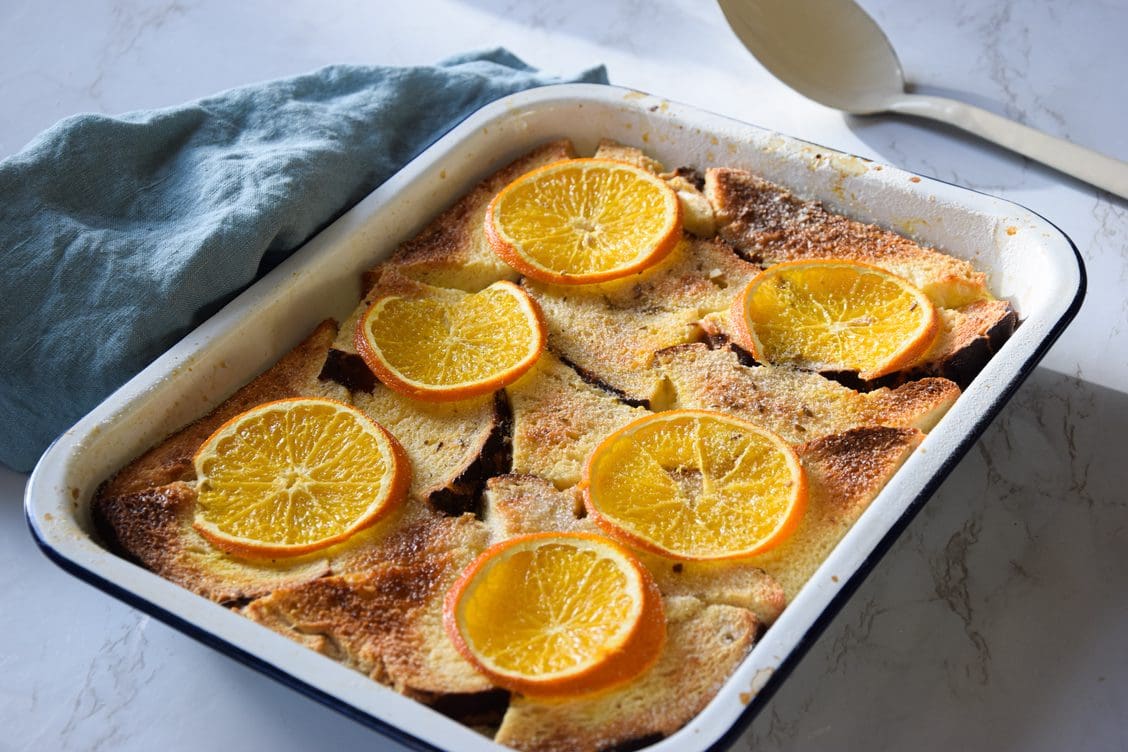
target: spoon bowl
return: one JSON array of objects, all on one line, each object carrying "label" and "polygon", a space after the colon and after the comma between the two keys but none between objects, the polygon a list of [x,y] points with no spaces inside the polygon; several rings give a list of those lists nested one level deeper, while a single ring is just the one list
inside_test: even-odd
[{"label": "spoon bowl", "polygon": [[768,71],[797,92],[821,104],[856,115],[890,112],[919,116],[950,124],[1119,196],[1128,199],[1128,164],[1044,133],[991,112],[955,100],[906,93],[901,66],[893,47],[877,23],[852,0],[717,0],[730,25],[743,44]]},{"label": "spoon bowl", "polygon": [[734,29],[742,29],[741,40],[765,68],[788,86],[823,105],[859,115],[885,111],[890,103],[905,92],[901,64],[888,39],[873,19],[855,3],[820,0],[720,0],[720,6]]}]

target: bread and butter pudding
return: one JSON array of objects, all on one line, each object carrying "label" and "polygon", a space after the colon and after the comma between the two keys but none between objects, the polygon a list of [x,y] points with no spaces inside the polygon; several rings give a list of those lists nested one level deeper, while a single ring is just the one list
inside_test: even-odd
[{"label": "bread and butter pudding", "polygon": [[[650,246],[608,262],[623,275],[589,265],[569,275],[497,230],[498,196],[534,171],[549,177],[575,156],[568,141],[545,144],[479,184],[364,277],[365,297],[345,323],[325,322],[291,352],[209,414],[173,434],[103,483],[93,503],[94,520],[109,546],[156,573],[470,725],[501,743],[521,750],[597,750],[644,744],[676,731],[698,713],[1013,328],[1016,313],[989,293],[984,275],[967,263],[886,230],[837,215],[741,169],[669,171],[635,149],[605,142],[594,159],[633,168],[630,178],[655,189],[641,206],[665,219],[652,223]],[[326,533],[264,546],[250,531],[216,533],[200,515],[225,512],[200,497],[211,489],[210,449],[249,418],[299,406],[355,423],[383,465],[366,483],[373,497]],[[829,260],[847,264],[847,274],[896,277],[913,294],[908,309],[929,309],[908,327],[913,343],[885,354],[878,366],[759,353],[746,294],[769,268]],[[550,565],[585,598],[561,599],[561,608],[601,612],[619,603],[622,617],[651,627],[610,636],[629,658],[566,675],[553,663],[558,689],[507,665],[489,642],[490,590],[473,581],[517,556],[542,556],[579,556],[604,562],[609,585],[598,588],[567,579],[574,563]],[[734,492],[782,497],[778,513],[736,550],[720,546],[708,513],[665,527],[661,514],[632,516],[622,501],[653,491],[731,504]],[[666,476],[615,442],[651,427],[656,419],[709,445]],[[484,323],[474,335],[489,357],[442,342],[450,330]],[[774,461],[777,492],[760,489],[768,474],[741,465],[762,433],[756,457]],[[277,484],[292,510],[305,503],[302,481],[247,480]],[[878,323],[850,313],[860,332]],[[547,587],[536,598],[554,599],[564,587]],[[838,351],[857,349],[842,329]],[[604,467],[636,468],[613,480]],[[325,453],[324,439],[310,438],[309,451]],[[501,364],[489,374],[479,367],[484,358]],[[469,592],[482,592],[482,603],[469,607]],[[722,480],[733,491],[705,491]],[[446,378],[458,388],[427,387]]]}]

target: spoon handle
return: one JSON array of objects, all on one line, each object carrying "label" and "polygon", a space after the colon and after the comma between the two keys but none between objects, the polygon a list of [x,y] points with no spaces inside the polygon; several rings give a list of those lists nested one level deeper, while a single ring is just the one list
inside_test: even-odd
[{"label": "spoon handle", "polygon": [[1049,135],[983,109],[950,99],[919,95],[905,95],[888,106],[889,111],[928,118],[950,124],[1128,200],[1128,163]]}]

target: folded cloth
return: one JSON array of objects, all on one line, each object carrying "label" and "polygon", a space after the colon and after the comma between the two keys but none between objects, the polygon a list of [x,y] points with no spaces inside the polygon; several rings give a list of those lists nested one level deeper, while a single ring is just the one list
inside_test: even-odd
[{"label": "folded cloth", "polygon": [[464,55],[427,67],[330,66],[307,75],[240,88],[182,106],[113,117],[85,114],[62,120],[0,166],[0,253],[4,253],[4,272],[0,279],[0,461],[19,471],[29,470],[50,442],[116,388],[466,116],[492,100],[525,89],[560,82],[608,83],[605,70],[599,66],[564,79],[542,74],[503,49]]}]

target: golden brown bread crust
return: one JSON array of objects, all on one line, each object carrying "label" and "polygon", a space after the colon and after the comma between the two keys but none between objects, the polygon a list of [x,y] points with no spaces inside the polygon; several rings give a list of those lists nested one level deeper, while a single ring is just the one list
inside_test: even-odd
[{"label": "golden brown bread crust", "polygon": [[661,592],[667,597],[691,597],[705,604],[721,604],[746,609],[755,615],[759,623],[765,627],[774,623],[782,613],[788,601],[782,585],[756,562],[751,560],[678,562],[636,548],[634,552],[652,573]]},{"label": "golden brown bread crust", "polygon": [[[935,340],[926,352],[911,367],[869,383],[859,381],[853,373],[827,374],[834,378],[840,378],[862,388],[883,384],[893,384],[916,378],[934,376],[947,378],[964,389],[1014,331],[1018,323],[1016,312],[1008,301],[991,299],[976,301],[958,309],[938,308],[940,327]],[[715,349],[732,345],[735,341],[735,333],[730,316],[731,310],[707,314],[700,323],[706,339]]]},{"label": "golden brown bread crust", "polygon": [[911,427],[929,430],[958,397],[960,390],[954,383],[936,377],[908,383],[894,389],[884,388],[863,394],[816,374],[779,367],[741,364],[737,352],[730,349],[709,349],[705,344],[697,343],[667,349],[658,353],[656,361],[671,383],[675,395],[673,403],[679,408],[712,409],[731,413],[774,431],[791,444],[800,444],[820,436],[842,432],[864,425]]},{"label": "golden brown bread crust", "polygon": [[594,158],[612,160],[627,163],[657,175],[663,172],[664,168],[662,164],[646,155],[642,150],[622,144],[611,139],[601,139],[594,154]]},{"label": "golden brown bread crust", "polygon": [[473,292],[501,279],[517,280],[518,274],[495,255],[485,239],[483,227],[486,210],[494,195],[512,180],[537,167],[574,156],[574,150],[570,141],[563,139],[542,145],[485,179],[452,206],[437,217],[418,235],[401,245],[383,267],[394,267],[407,276],[429,284],[460,289]]},{"label": "golden brown bread crust", "polygon": [[413,473],[410,494],[413,498],[429,501],[441,510],[451,512],[470,511],[485,479],[508,468],[507,438],[508,420],[504,412],[505,403],[492,395],[448,403],[422,403],[394,392],[378,383],[371,393],[354,393],[353,398],[356,406],[393,434],[399,440],[411,462]]},{"label": "golden brown bread crust", "polygon": [[182,480],[189,481],[195,478],[192,457],[205,440],[224,422],[247,409],[269,401],[301,396],[321,396],[347,400],[347,393],[335,384],[326,384],[318,380],[329,347],[338,331],[334,321],[323,321],[310,336],[259,376],[238,390],[209,414],[176,432],[134,460],[111,478],[99,489],[98,496],[112,496],[138,492]]},{"label": "golden brown bread crust", "polygon": [[193,456],[201,444],[226,420],[254,406],[268,401],[301,396],[326,396],[347,401],[347,392],[337,385],[324,383],[317,379],[336,331],[335,322],[325,321],[311,335],[269,369],[236,392],[211,413],[185,427],[134,460],[100,487],[92,502],[91,512],[98,530],[111,547],[161,575],[209,599],[224,602],[257,596],[283,585],[305,582],[329,571],[325,558],[317,555],[282,561],[240,559],[226,554],[208,544],[192,527],[195,503]]},{"label": "golden brown bread crust", "polygon": [[550,353],[545,352],[530,372],[506,389],[512,416],[512,472],[541,475],[562,489],[579,483],[583,463],[599,441],[632,420],[647,414],[646,410],[625,404],[608,391],[588,384],[572,369]]},{"label": "golden brown bread crust", "polygon": [[662,375],[653,368],[654,353],[665,348],[702,339],[703,334],[699,322],[706,313],[728,309],[737,293],[760,269],[738,257],[729,247],[712,240],[686,239],[662,262],[653,268],[614,283],[576,287],[556,286],[525,280],[524,287],[540,305],[547,323],[549,344],[555,353],[582,372],[605,384],[636,404],[648,404],[654,409],[662,409]]},{"label": "golden brown bread crust", "polygon": [[901,378],[918,378],[925,375],[942,376],[965,388],[1014,331],[1018,323],[1016,312],[1008,301],[993,299],[976,301],[958,309],[940,309],[941,330],[935,342],[916,364],[901,375]]},{"label": "golden brown bread crust", "polygon": [[446,517],[427,512],[409,513],[403,523],[380,543],[338,564],[347,573],[318,579],[295,587],[282,588],[246,606],[242,612],[251,619],[400,691],[418,697],[447,693],[471,693],[489,690],[492,684],[461,657],[447,637],[442,624],[442,602],[446,592],[460,573],[487,546],[488,534],[484,526],[472,516]]},{"label": "golden brown bread crust", "polygon": [[706,605],[690,597],[665,598],[668,627],[668,641],[655,667],[627,686],[602,694],[561,702],[544,702],[515,695],[494,740],[524,752],[596,752],[635,741],[668,735],[679,729],[706,706],[755,641],[759,625],[754,615],[745,609],[724,605]]},{"label": "golden brown bread crust", "polygon": [[915,429],[867,426],[820,438],[801,446],[797,449],[808,479],[808,507],[797,530],[774,549],[752,558],[752,562],[765,570],[781,583],[790,601],[923,439],[924,434]]},{"label": "golden brown bread crust", "polygon": [[216,602],[225,603],[256,597],[281,587],[299,584],[320,577],[329,571],[329,564],[323,556],[313,555],[296,560],[260,561],[235,558],[210,545],[193,528],[196,494],[189,484],[178,481],[152,489],[115,495],[99,495],[91,509],[97,530],[113,548],[159,575]]},{"label": "golden brown bread crust", "polygon": [[491,542],[498,542],[520,535],[550,531],[599,533],[591,521],[583,517],[583,503],[576,488],[560,490],[543,477],[530,474],[512,473],[491,478],[487,483],[483,506],[483,520],[490,531]]},{"label": "golden brown bread crust", "polygon": [[873,264],[910,280],[926,293],[939,306],[953,308],[981,299],[990,299],[985,275],[977,271],[967,262],[920,245],[896,233],[828,211],[819,201],[803,201],[786,189],[743,170],[728,168],[712,168],[706,171],[706,194],[718,218],[720,236],[753,261],[767,265],[791,260],[825,258],[841,258]]},{"label": "golden brown bread crust", "polygon": [[880,388],[865,395],[876,418],[869,423],[884,426],[914,428],[926,433],[931,431],[960,395],[961,391],[955,383],[940,377],[929,377],[914,381],[910,381],[894,388]]}]

